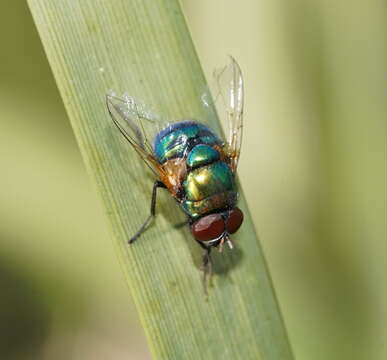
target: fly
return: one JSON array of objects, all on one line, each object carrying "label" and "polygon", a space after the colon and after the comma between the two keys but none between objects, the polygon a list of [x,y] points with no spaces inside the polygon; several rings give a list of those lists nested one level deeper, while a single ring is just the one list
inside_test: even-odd
[{"label": "fly", "polygon": [[[197,121],[185,120],[163,125],[161,121],[143,105],[127,95],[119,97],[109,93],[106,97],[107,108],[114,123],[125,138],[155,175],[156,179],[153,186],[150,214],[138,231],[127,241],[131,244],[140,237],[155,216],[157,188],[166,188],[188,217],[189,226],[195,240],[204,250],[203,260],[204,282],[211,271],[211,249],[218,248],[221,252],[225,243],[232,249],[233,245],[230,235],[236,233],[243,221],[243,213],[237,206],[238,192],[235,178],[239,159],[243,125],[243,107],[244,95],[242,74],[239,65],[232,57],[229,65],[214,74],[220,97],[223,102],[229,130],[227,141],[223,140],[209,127]],[[156,133],[151,144],[148,140],[149,128]]]}]

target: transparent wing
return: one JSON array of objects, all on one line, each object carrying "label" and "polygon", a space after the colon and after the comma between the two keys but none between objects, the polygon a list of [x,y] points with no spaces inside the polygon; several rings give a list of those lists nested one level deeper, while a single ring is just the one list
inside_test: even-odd
[{"label": "transparent wing", "polygon": [[227,118],[228,128],[228,134],[227,145],[225,150],[229,160],[231,168],[235,172],[237,168],[242,140],[243,126],[243,116],[244,98],[243,79],[241,70],[238,64],[234,58],[230,56],[230,63],[226,66],[218,70],[214,70],[214,75],[217,91],[215,94],[215,101],[221,101],[223,107]]},{"label": "transparent wing", "polygon": [[159,131],[163,127],[162,122],[155,114],[146,108],[144,104],[125,94],[121,97],[116,95],[111,91],[106,97],[106,105],[109,113],[114,123],[125,138],[132,146],[152,171],[160,178],[164,176],[164,171],[153,155],[153,148],[149,138]]}]

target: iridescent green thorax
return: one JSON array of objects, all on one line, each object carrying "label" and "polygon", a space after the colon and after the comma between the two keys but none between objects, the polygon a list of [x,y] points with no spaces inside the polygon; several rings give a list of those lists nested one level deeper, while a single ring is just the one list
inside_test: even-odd
[{"label": "iridescent green thorax", "polygon": [[158,161],[162,164],[171,159],[182,159],[185,163],[187,171],[185,177],[182,182],[178,200],[184,211],[193,219],[206,215],[210,212],[219,211],[235,206],[237,198],[236,186],[233,173],[227,163],[222,160],[221,152],[223,143],[207,126],[191,121],[185,121],[174,124],[163,130],[156,136],[154,144],[154,150]]},{"label": "iridescent green thorax", "polygon": [[221,192],[230,191],[234,189],[234,179],[229,167],[225,162],[218,161],[211,164],[200,167],[189,172],[183,184],[186,200],[195,201],[203,200],[214,194],[217,194]]},{"label": "iridescent green thorax", "polygon": [[214,212],[217,210],[222,210],[228,208],[233,208],[237,201],[237,193],[234,189],[233,191],[228,191],[215,194],[205,199],[198,201],[193,201],[185,200],[180,203],[183,209],[192,219],[196,219],[209,213]]}]

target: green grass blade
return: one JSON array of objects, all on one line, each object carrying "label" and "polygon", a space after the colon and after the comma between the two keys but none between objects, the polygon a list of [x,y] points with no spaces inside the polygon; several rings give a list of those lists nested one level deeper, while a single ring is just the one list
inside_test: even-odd
[{"label": "green grass blade", "polygon": [[156,222],[137,243],[130,247],[125,242],[137,229],[148,213],[151,194],[152,181],[144,165],[138,159],[136,154],[123,140],[111,123],[105,108],[104,95],[110,89],[128,93],[145,101],[174,119],[189,115],[219,129],[219,124],[215,116],[209,116],[200,103],[200,96],[205,86],[205,80],[178,2],[174,0],[113,0],[29,0],[29,4],[89,172],[96,183],[114,233],[114,241],[155,359],[229,359],[288,360],[292,358],[286,334],[263,257],[245,201],[242,195],[241,206],[245,213],[245,223],[235,238],[236,250],[215,256],[215,275],[208,300],[204,295],[199,271],[201,250],[193,241],[187,229],[173,226],[183,219],[181,212],[167,193],[161,194]]}]

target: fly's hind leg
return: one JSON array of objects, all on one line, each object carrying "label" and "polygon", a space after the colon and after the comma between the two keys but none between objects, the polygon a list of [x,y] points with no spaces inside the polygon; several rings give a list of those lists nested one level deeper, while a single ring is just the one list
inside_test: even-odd
[{"label": "fly's hind leg", "polygon": [[151,204],[150,210],[150,214],[146,220],[140,228],[135,234],[135,235],[128,240],[129,244],[133,243],[148,227],[155,215],[156,202],[157,192],[157,188],[166,188],[166,187],[163,182],[156,180],[153,186]]}]

